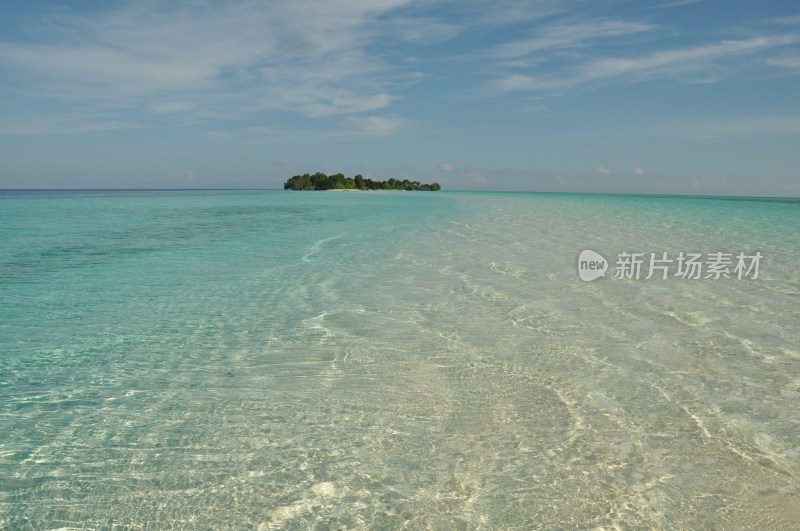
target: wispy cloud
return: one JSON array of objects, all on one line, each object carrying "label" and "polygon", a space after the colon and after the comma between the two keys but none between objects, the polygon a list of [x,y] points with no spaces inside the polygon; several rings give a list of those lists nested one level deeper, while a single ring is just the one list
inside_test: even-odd
[{"label": "wispy cloud", "polygon": [[496,89],[507,92],[516,91],[560,91],[589,84],[612,83],[635,83],[660,78],[698,80],[690,76],[700,73],[707,77],[709,71],[721,66],[721,62],[746,55],[750,55],[794,43],[800,42],[800,36],[796,34],[780,34],[742,39],[724,40],[709,44],[663,50],[641,55],[602,57],[591,58],[580,64],[555,74],[545,73],[510,73],[496,80],[494,84]]},{"label": "wispy cloud", "polygon": [[591,62],[581,71],[586,80],[601,79],[623,75],[630,75],[640,78],[678,74],[693,71],[721,58],[750,54],[799,41],[800,35],[778,35],[736,40],[726,40],[707,45],[656,52],[642,57],[624,58],[603,58]]},{"label": "wispy cloud", "polygon": [[[110,115],[134,111],[142,115],[190,112],[196,118],[238,117],[265,110],[284,110],[315,117],[370,112],[388,107],[398,97],[392,93],[393,75],[379,54],[368,53],[378,36],[376,21],[407,5],[410,0],[324,2],[257,1],[172,3],[153,0],[89,15],[68,11],[51,12],[46,18],[49,22],[28,31],[39,36],[30,42],[0,42],[0,65],[14,98],[54,98],[73,109],[88,102]],[[444,26],[430,22],[428,32],[442,31]]]},{"label": "wispy cloud", "polygon": [[430,16],[414,17],[399,16],[386,21],[383,29],[386,33],[394,35],[401,40],[409,42],[429,45],[439,43],[454,37],[462,30],[458,25],[452,24]]},{"label": "wispy cloud", "polygon": [[488,50],[487,55],[497,58],[518,58],[546,50],[563,50],[582,47],[595,39],[624,36],[651,30],[655,27],[649,24],[610,19],[600,19],[574,24],[557,24],[542,28],[536,37],[512,41],[498,45]]},{"label": "wispy cloud", "polygon": [[[251,134],[246,125],[266,122],[279,135],[282,123],[272,117],[289,113],[312,119],[299,122],[338,127],[336,134],[386,136],[419,119],[401,115],[402,102],[414,96],[409,87],[443,85],[456,78],[461,85],[447,85],[454,93],[487,95],[523,96],[512,109],[530,112],[548,110],[545,99],[574,89],[631,84],[662,78],[670,83],[716,81],[743,69],[741,57],[758,56],[757,64],[793,70],[800,68],[800,58],[785,46],[800,42],[796,16],[755,23],[748,33],[731,29],[733,38],[701,41],[686,39],[678,46],[674,29],[658,23],[658,11],[608,12],[576,0],[464,0],[455,11],[447,1],[389,0],[271,0],[201,0],[196,2],[145,0],[84,12],[66,8],[42,12],[41,25],[22,31],[16,41],[0,39],[0,132],[17,133],[98,131],[130,127],[199,124],[212,136]],[[693,0],[666,1],[653,7],[664,8],[699,3]]]},{"label": "wispy cloud", "polygon": [[795,70],[800,68],[800,54],[786,54],[778,57],[774,57],[767,59],[767,64],[773,66]]},{"label": "wispy cloud", "polygon": [[686,121],[665,126],[664,132],[679,137],[700,140],[717,140],[749,135],[791,134],[800,136],[800,115],[786,115],[782,116],[756,116],[730,117],[722,119],[710,119]]},{"label": "wispy cloud", "polygon": [[[73,111],[86,104],[108,121],[136,115],[137,122],[163,124],[165,120],[226,121],[274,111],[298,113],[312,118],[372,114],[390,107],[408,87],[428,78],[423,69],[408,70],[414,53],[404,54],[405,46],[422,49],[454,38],[467,31],[493,31],[510,25],[538,20],[564,11],[575,0],[499,0],[490,4],[477,0],[463,0],[456,11],[444,0],[423,3],[416,0],[304,0],[273,0],[269,2],[254,0],[186,1],[146,0],[81,11],[87,6],[60,8],[41,7],[39,27],[25,27],[16,40],[0,40],[0,75],[4,80],[3,92],[14,100],[11,106],[32,108],[45,99]],[[74,129],[95,126],[90,115],[70,114]],[[373,130],[388,131],[387,127],[372,126]]]},{"label": "wispy cloud", "polygon": [[82,115],[73,113],[62,116],[35,117],[30,119],[20,119],[4,120],[0,125],[0,134],[30,135],[76,133],[94,133],[141,128],[142,124],[134,122],[109,119],[92,115]]},{"label": "wispy cloud", "polygon": [[707,0],[675,0],[647,7],[646,9],[664,9],[678,7],[705,2]]},{"label": "wispy cloud", "polygon": [[595,169],[595,172],[602,175],[607,176],[608,176],[612,174],[612,170],[602,165],[598,165]]},{"label": "wispy cloud", "polygon": [[359,116],[355,116],[347,119],[347,123],[352,127],[343,133],[347,135],[387,136],[405,124],[405,120],[398,118],[374,116],[363,117]]}]

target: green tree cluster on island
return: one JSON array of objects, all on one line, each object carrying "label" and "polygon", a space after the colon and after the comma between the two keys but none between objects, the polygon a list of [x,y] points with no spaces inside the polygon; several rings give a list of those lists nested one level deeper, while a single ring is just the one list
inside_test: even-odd
[{"label": "green tree cluster on island", "polygon": [[312,174],[296,175],[287,180],[283,189],[300,190],[329,190],[333,189],[358,190],[395,190],[418,191],[437,191],[442,188],[438,183],[422,184],[418,181],[402,180],[391,178],[385,181],[374,181],[359,174],[352,178],[346,177],[341,173],[330,175],[319,172]]}]

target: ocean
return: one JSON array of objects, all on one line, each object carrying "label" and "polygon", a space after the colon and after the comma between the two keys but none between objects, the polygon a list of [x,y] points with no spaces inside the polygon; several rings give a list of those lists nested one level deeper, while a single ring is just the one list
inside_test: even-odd
[{"label": "ocean", "polygon": [[0,191],[0,528],[431,529],[674,529],[678,528],[783,529],[800,527],[800,199],[451,192],[320,192],[204,191]]}]

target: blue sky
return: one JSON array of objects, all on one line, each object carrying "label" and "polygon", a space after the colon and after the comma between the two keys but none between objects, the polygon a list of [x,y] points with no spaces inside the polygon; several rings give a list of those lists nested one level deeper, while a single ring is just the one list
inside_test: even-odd
[{"label": "blue sky", "polygon": [[0,9],[0,188],[96,188],[279,187],[292,174],[319,171],[436,181],[451,189],[800,196],[800,1],[679,0],[411,1],[407,0],[137,1],[133,2],[9,0]]}]

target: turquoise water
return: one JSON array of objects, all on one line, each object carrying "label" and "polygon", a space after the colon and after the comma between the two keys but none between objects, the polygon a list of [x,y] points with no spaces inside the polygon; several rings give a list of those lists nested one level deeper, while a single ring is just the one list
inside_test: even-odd
[{"label": "turquoise water", "polygon": [[[350,193],[262,191],[0,192],[0,528],[440,528],[796,528],[800,521],[800,201],[788,200],[482,193]],[[621,252],[680,252],[762,253],[758,279],[615,279],[614,259]],[[578,277],[578,254],[588,248],[612,262],[607,277],[586,283]]]}]

